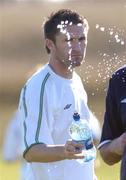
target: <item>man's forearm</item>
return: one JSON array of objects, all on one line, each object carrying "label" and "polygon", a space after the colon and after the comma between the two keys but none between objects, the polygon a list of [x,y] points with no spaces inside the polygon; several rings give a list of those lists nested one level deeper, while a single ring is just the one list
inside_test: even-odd
[{"label": "man's forearm", "polygon": [[84,158],[84,154],[82,152],[83,145],[74,141],[70,140],[67,140],[65,144],[61,145],[54,145],[38,144],[34,145],[26,152],[25,157],[26,161],[31,162],[42,162],[44,163],[49,162],[53,162],[68,159],[80,159]]},{"label": "man's forearm", "polygon": [[113,140],[113,141],[103,145],[100,149],[100,153],[103,159],[108,165],[112,165],[120,161],[121,157],[121,155],[117,153],[119,152],[115,149],[119,148],[117,147],[118,145],[116,142],[116,140]]},{"label": "man's forearm", "polygon": [[29,162],[51,162],[63,160],[65,159],[64,149],[64,145],[58,145],[52,146],[54,145],[37,144],[37,145],[32,146],[28,151],[25,156],[25,159]]}]

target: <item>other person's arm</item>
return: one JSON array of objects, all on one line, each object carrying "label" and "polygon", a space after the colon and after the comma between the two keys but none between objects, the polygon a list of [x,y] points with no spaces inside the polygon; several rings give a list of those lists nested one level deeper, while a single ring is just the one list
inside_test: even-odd
[{"label": "other person's arm", "polygon": [[120,161],[125,147],[126,145],[126,133],[123,133],[121,136],[115,139],[108,143],[107,143],[100,147],[99,151],[100,149],[100,152],[101,156],[106,163],[110,165],[112,165]]}]

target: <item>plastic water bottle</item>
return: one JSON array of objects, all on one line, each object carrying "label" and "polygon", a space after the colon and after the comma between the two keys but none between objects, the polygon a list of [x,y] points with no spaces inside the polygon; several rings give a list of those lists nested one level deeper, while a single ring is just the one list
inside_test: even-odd
[{"label": "plastic water bottle", "polygon": [[69,131],[71,138],[75,141],[79,143],[81,143],[85,146],[84,147],[82,150],[83,156],[84,154],[84,159],[77,159],[78,162],[82,164],[82,163],[90,161],[96,158],[96,150],[93,144],[93,141],[91,129],[90,129],[88,121],[84,119],[81,119],[79,114],[78,113],[74,113],[73,117],[73,121],[69,129]]}]

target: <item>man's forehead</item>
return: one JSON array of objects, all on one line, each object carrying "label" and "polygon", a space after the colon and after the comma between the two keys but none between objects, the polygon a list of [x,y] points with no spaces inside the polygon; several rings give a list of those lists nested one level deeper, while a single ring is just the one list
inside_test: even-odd
[{"label": "man's forehead", "polygon": [[79,36],[86,35],[87,34],[87,30],[84,26],[83,24],[79,23],[76,25],[71,25],[63,26],[59,28],[59,32],[65,35],[69,35],[68,34],[71,36],[77,36],[75,35]]},{"label": "man's forehead", "polygon": [[84,28],[83,24],[79,24],[75,25],[70,25],[72,26],[68,25],[66,28],[66,30],[71,31],[73,30],[82,31],[84,30]]}]

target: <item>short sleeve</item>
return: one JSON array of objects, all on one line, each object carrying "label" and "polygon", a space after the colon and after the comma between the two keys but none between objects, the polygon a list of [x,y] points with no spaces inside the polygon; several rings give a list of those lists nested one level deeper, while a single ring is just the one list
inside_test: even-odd
[{"label": "short sleeve", "polygon": [[23,133],[23,151],[24,153],[32,146],[36,144],[43,144],[41,143],[48,144],[53,144],[53,140],[51,136],[51,134],[48,123],[47,116],[47,110],[46,105],[47,107],[46,101],[45,90],[41,88],[39,92],[39,87],[36,92],[36,94],[32,86],[30,87],[26,85],[22,90],[20,98],[19,109],[20,115],[22,119]]},{"label": "short sleeve", "polygon": [[120,136],[122,132],[121,128],[121,124],[119,123],[121,123],[119,114],[118,109],[118,104],[116,96],[117,96],[116,93],[116,88],[115,83],[117,82],[113,82],[113,79],[110,79],[109,84],[108,90],[106,98],[106,109],[104,117],[104,121],[102,131],[101,142],[100,140],[99,148],[104,144],[111,141],[112,140]]}]

